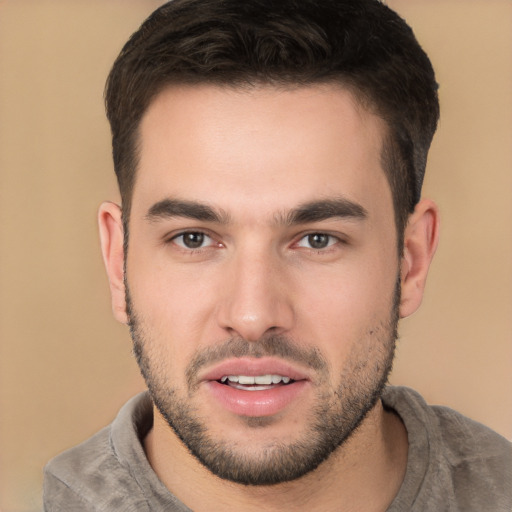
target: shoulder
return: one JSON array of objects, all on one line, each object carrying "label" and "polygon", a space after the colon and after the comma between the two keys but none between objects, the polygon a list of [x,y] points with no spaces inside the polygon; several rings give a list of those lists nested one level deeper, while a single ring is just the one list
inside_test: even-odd
[{"label": "shoulder", "polygon": [[86,441],[52,459],[44,469],[44,505],[47,512],[73,511],[94,512],[113,510],[149,510],[145,497],[136,479],[132,473],[133,465],[125,460],[122,450],[132,448],[115,446],[123,443],[123,436],[128,446],[137,435],[133,422],[133,414],[142,399],[139,395],[125,405],[112,425],[105,428]]},{"label": "shoulder", "polygon": [[458,413],[446,407],[433,406],[432,410],[437,420],[440,451],[439,457],[451,470],[451,481],[455,492],[460,495],[459,500],[463,500],[467,504],[480,503],[482,507],[494,504],[493,510],[512,510],[512,444],[507,440],[489,428]]},{"label": "shoulder", "polygon": [[437,406],[429,406],[419,394],[407,388],[389,387],[382,398],[385,406],[396,411],[402,419],[407,429],[410,445],[408,468],[422,465],[422,482],[417,497],[424,496],[425,502],[429,502],[437,496],[446,499],[446,510],[463,510],[468,511],[479,510],[508,511],[512,509],[512,444],[504,438],[489,428],[447,407]]},{"label": "shoulder", "polygon": [[429,435],[430,441],[442,446],[444,455],[453,467],[473,461],[480,462],[484,459],[494,460],[501,459],[509,465],[512,461],[512,443],[488,427],[467,417],[452,409],[444,406],[428,405],[422,397],[415,391],[404,387],[388,387],[384,395],[383,401],[385,405],[395,410],[402,418],[408,429],[409,433],[415,435],[419,423],[423,426]]},{"label": "shoulder", "polygon": [[118,465],[110,444],[110,427],[107,427],[83,443],[61,454],[50,461],[44,469],[44,496],[45,510],[54,512],[68,510],[86,511],[101,510],[97,508],[97,497],[105,483],[104,480],[106,475],[116,475],[123,469]]},{"label": "shoulder", "polygon": [[431,409],[435,416],[443,446],[446,450],[445,454],[451,465],[456,466],[473,462],[481,463],[485,460],[492,461],[501,459],[510,465],[512,456],[512,445],[509,441],[486,426],[471,419],[447,407],[437,406],[432,406]]}]

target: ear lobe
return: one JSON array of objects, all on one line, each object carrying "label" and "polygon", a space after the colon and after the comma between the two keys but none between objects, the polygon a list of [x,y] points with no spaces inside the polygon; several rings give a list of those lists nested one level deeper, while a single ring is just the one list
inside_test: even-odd
[{"label": "ear lobe", "polygon": [[407,317],[416,311],[420,305],[423,297],[425,284],[430,264],[437,248],[439,237],[439,211],[437,206],[432,200],[422,199],[417,205],[410,217],[404,233],[404,247],[401,265],[401,291],[400,314],[401,318]]},{"label": "ear lobe", "polygon": [[103,258],[109,281],[113,313],[116,320],[122,323],[128,323],[126,309],[124,275],[124,233],[122,221],[122,214],[120,206],[111,202],[103,202],[99,209],[98,217],[100,240]]}]

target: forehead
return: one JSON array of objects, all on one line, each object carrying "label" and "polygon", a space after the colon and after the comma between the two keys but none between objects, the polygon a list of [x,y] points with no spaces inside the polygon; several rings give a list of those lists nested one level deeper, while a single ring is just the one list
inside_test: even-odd
[{"label": "forehead", "polygon": [[[267,86],[238,89],[204,85],[194,86],[170,87],[159,94],[150,105],[140,124],[139,162],[133,200],[133,209],[139,203],[147,208],[152,203],[170,196],[212,203],[225,208],[252,204],[257,209],[293,208],[297,203],[335,195],[349,195],[351,199],[362,202],[365,195],[383,194],[391,200],[390,190],[381,165],[382,144],[386,129],[384,122],[364,108],[348,90],[333,85],[320,85],[283,89]],[[215,204],[217,200],[226,204]]]}]

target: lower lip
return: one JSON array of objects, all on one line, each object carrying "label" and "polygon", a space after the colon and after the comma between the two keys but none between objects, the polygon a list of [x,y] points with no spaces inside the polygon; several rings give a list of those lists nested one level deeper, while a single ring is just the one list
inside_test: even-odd
[{"label": "lower lip", "polygon": [[300,396],[305,390],[308,384],[307,380],[303,380],[284,385],[275,387],[271,389],[256,391],[249,391],[236,389],[216,381],[209,381],[207,384],[209,390],[225,409],[237,415],[252,417],[261,417],[275,415],[282,411]]}]

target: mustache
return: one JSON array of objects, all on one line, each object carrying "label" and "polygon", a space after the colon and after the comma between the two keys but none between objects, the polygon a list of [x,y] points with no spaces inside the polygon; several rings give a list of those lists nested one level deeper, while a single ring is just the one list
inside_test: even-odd
[{"label": "mustache", "polygon": [[223,343],[203,349],[193,357],[186,370],[186,378],[190,389],[195,385],[197,373],[203,368],[220,362],[226,359],[246,357],[260,358],[265,357],[278,357],[307,367],[316,371],[326,371],[328,367],[327,362],[317,348],[304,348],[286,336],[280,335],[268,335],[256,341],[248,341],[243,338],[231,338]]}]

